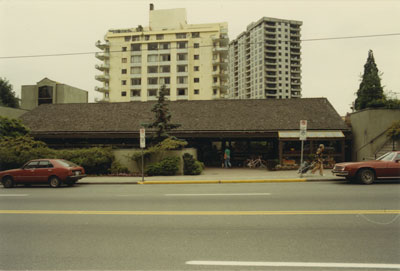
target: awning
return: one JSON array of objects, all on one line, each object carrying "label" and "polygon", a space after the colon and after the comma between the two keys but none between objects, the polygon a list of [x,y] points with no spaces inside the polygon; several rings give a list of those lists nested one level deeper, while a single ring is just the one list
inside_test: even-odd
[{"label": "awning", "polygon": [[[335,139],[340,139],[345,137],[342,131],[338,130],[334,131],[307,131],[307,139],[324,139],[328,138]],[[300,134],[300,130],[294,130],[292,131],[278,131],[279,138],[282,139],[299,139]]]}]

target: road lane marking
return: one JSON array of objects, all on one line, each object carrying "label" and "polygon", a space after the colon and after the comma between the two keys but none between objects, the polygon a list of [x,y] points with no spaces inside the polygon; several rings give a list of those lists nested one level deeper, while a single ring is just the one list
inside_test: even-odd
[{"label": "road lane marking", "polygon": [[389,264],[367,263],[329,263],[307,262],[265,262],[227,261],[187,261],[186,264],[189,265],[217,266],[235,266],[272,267],[310,267],[333,268],[352,268],[367,269],[371,268],[376,269],[400,269],[400,264]]},{"label": "road lane marking", "polygon": [[271,193],[215,193],[211,194],[164,194],[164,196],[258,196],[271,195]]},{"label": "road lane marking", "polygon": [[400,214],[400,210],[309,210],[287,211],[106,211],[84,210],[0,210],[0,214],[49,214],[72,215],[137,215],[180,216],[204,216],[206,215],[211,216],[215,215],[224,216],[260,216],[283,215],[351,215],[370,214],[377,215]]},{"label": "road lane marking", "polygon": [[28,196],[28,194],[0,194],[0,197],[15,197],[24,196]]}]

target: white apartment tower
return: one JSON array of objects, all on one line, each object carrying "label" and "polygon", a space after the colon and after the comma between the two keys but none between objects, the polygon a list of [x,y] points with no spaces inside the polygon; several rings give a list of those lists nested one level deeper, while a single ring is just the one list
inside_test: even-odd
[{"label": "white apartment tower", "polygon": [[287,20],[264,17],[258,21],[249,25],[246,31],[241,34],[234,40],[230,43],[229,54],[229,92],[228,97],[232,99],[276,99],[301,98],[301,63],[300,28],[303,22],[299,21]]},{"label": "white apartment tower", "polygon": [[229,42],[227,32],[227,23],[201,24],[191,25],[186,23],[186,9],[176,9],[154,10],[154,6],[150,3],[149,26],[145,27],[139,26],[135,28],[109,30],[105,36],[105,42],[98,41],[95,45],[103,51],[98,53],[96,57],[104,62],[100,65],[96,65],[97,69],[104,73],[96,75],[96,79],[103,82],[103,86],[95,88],[104,94],[102,101],[113,102],[144,101],[155,100],[158,92],[162,85],[166,85],[169,100],[205,100],[218,99],[224,97],[227,90],[228,48]]}]

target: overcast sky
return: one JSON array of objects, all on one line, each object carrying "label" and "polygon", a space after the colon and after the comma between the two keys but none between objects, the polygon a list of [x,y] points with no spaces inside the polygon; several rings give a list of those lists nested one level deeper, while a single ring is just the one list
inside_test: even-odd
[{"label": "overcast sky", "polygon": [[[117,28],[130,28],[140,25],[147,26],[149,19],[149,4],[154,3],[155,9],[186,8],[188,24],[228,22],[229,39],[235,39],[251,23],[265,16],[284,19],[301,20],[303,24],[301,32],[302,40],[325,38],[391,34],[397,35],[364,38],[311,41],[302,41],[302,97],[326,97],[341,115],[351,111],[350,107],[355,98],[369,49],[373,50],[378,69],[383,73],[381,77],[386,92],[390,92],[400,98],[400,0],[365,0],[361,1],[341,0],[332,1],[328,0],[286,0],[275,1],[269,0],[213,0],[185,1],[155,0],[151,1],[131,0],[0,0],[0,77],[7,78],[20,98],[21,85],[33,85],[45,77],[66,84],[89,91],[89,101],[93,102],[97,98],[101,98],[101,93],[94,91],[94,87],[102,84],[93,78],[101,72],[95,69],[95,64],[101,63],[93,54],[100,50],[95,47],[96,40],[102,40],[108,29]],[[9,58],[3,58],[13,56],[28,56],[70,53],[89,53],[64,56]]]}]

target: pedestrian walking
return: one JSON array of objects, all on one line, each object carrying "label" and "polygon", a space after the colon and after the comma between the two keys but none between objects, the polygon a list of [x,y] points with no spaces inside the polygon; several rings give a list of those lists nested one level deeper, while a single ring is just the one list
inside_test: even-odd
[{"label": "pedestrian walking", "polygon": [[230,157],[230,149],[228,148],[226,148],[224,154],[224,160],[225,168],[229,168],[227,167],[231,168]]},{"label": "pedestrian walking", "polygon": [[317,148],[316,156],[316,160],[315,165],[311,172],[313,174],[315,174],[316,171],[319,170],[321,176],[323,176],[323,157],[324,145],[322,144],[320,144],[318,150]]}]

